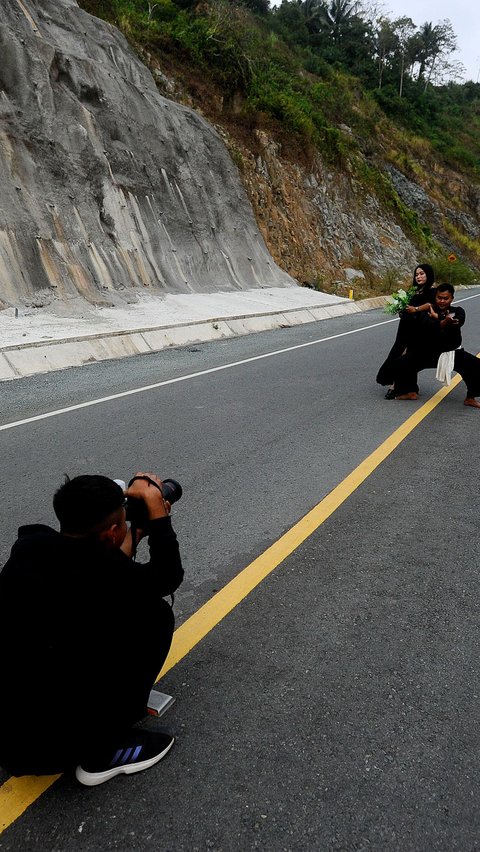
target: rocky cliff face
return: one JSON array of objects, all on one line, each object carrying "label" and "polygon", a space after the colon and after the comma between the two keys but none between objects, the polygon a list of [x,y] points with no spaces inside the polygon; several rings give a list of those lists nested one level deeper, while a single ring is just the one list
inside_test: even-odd
[{"label": "rocky cliff face", "polygon": [[321,285],[334,281],[341,282],[346,279],[363,276],[361,266],[367,266],[379,276],[394,270],[400,278],[415,263],[416,249],[392,216],[387,217],[374,193],[368,193],[346,173],[336,172],[324,164],[319,155],[315,158],[310,168],[290,162],[282,157],[281,147],[262,131],[256,131],[259,152],[255,157],[245,151],[245,183],[263,234],[274,255],[283,268],[303,282],[317,282]]},{"label": "rocky cliff face", "polygon": [[[387,292],[399,281],[409,279],[414,264],[435,254],[445,258],[453,251],[468,264],[477,269],[480,255],[480,187],[467,181],[464,176],[450,169],[440,167],[431,151],[415,162],[417,174],[406,174],[390,162],[382,144],[377,142],[374,160],[380,182],[389,181],[419,235],[418,242],[411,231],[382,199],[385,186],[366,188],[347,170],[335,169],[325,163],[318,152],[308,166],[287,156],[271,134],[256,129],[254,149],[232,135],[232,143],[240,148],[243,159],[242,177],[268,248],[277,262],[291,275],[303,283],[317,282],[322,288],[334,282],[351,282],[357,274],[357,294],[362,293],[362,269]],[[421,231],[430,233],[434,249],[426,248]],[[341,132],[351,132],[346,126]]]},{"label": "rocky cliff face", "polygon": [[[318,151],[302,156],[282,133],[284,128],[258,125],[246,131],[236,119],[234,103],[225,108],[222,94],[195,69],[140,50],[137,57],[117,29],[89,15],[73,0],[0,0],[0,307],[14,304],[45,305],[54,299],[68,301],[80,297],[99,305],[133,300],[140,287],[157,292],[205,292],[294,285],[293,279],[342,293],[356,279],[356,296],[393,288],[427,252],[421,228],[429,231],[445,257],[453,250],[475,266],[479,257],[480,189],[453,172],[439,167],[429,146],[418,143],[418,151],[405,151],[394,135],[367,140],[353,139],[358,153],[365,149],[379,176],[383,175],[404,206],[403,220],[372,183],[359,182],[348,162],[338,169],[327,165]],[[353,130],[341,124],[338,129],[347,141]],[[371,280],[362,287],[363,270]]]},{"label": "rocky cliff face", "polygon": [[83,12],[73,0],[0,0],[0,181],[0,304],[45,304],[53,298],[69,299],[81,296],[94,303],[113,303],[126,293],[130,299],[136,288],[149,287],[171,292],[194,292],[294,285],[293,280],[277,266],[268,253],[237,171],[218,133],[197,113],[161,96],[148,69],[137,59],[118,30]]}]

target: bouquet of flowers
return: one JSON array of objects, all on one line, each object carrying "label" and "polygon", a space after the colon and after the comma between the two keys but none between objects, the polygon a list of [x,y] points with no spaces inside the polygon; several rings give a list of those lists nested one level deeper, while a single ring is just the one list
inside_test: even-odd
[{"label": "bouquet of flowers", "polygon": [[384,309],[387,314],[399,314],[409,303],[411,298],[416,291],[413,287],[406,290],[400,287],[400,289],[387,298]]}]

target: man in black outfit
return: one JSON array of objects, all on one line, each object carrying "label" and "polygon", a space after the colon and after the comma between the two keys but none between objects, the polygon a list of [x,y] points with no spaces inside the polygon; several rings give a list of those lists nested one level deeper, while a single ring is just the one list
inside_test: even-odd
[{"label": "man in black outfit", "polygon": [[[120,773],[130,774],[152,766],[168,752],[175,740],[170,734],[133,727],[146,713],[148,695],[168,653],[175,625],[171,606],[162,598],[172,594],[182,581],[183,573],[177,540],[169,518],[170,505],[163,498],[161,481],[155,475],[138,473],[125,493],[129,500],[143,503],[146,529],[138,532],[134,543],[126,521],[125,494],[117,482],[102,476],[80,476],[66,482],[54,495],[54,509],[61,526],[59,532],[45,525],[22,526],[0,578],[0,616],[2,701],[0,705],[0,765],[13,775],[56,773],[76,768],[77,780],[86,785],[100,784]],[[131,556],[139,539],[148,534],[150,562],[136,563]]]},{"label": "man in black outfit", "polygon": [[427,313],[423,313],[418,324],[415,337],[412,337],[405,353],[395,361],[393,369],[394,377],[394,392],[396,400],[418,400],[417,374],[421,369],[437,367],[439,357],[442,353],[454,351],[453,369],[461,375],[467,386],[467,391],[464,405],[479,408],[480,403],[476,398],[480,393],[480,361],[472,354],[463,349],[461,329],[465,321],[465,310],[460,306],[452,305],[455,291],[451,284],[441,284],[437,286],[434,305]]}]

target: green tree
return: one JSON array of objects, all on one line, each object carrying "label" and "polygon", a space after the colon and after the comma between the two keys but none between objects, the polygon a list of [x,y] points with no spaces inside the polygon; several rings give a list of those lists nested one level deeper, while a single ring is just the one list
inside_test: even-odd
[{"label": "green tree", "polygon": [[271,21],[275,30],[280,33],[287,43],[305,46],[309,44],[309,33],[302,5],[298,0],[284,0],[279,7],[272,9],[271,16]]},{"label": "green tree", "polygon": [[342,39],[350,27],[359,10],[359,4],[358,0],[331,0],[331,3],[323,2],[318,4],[320,27],[325,32],[331,37],[335,45],[339,45]]},{"label": "green tree", "polygon": [[297,0],[297,5],[301,12],[306,27],[309,33],[318,33],[321,27],[323,18],[323,5],[321,0]]},{"label": "green tree", "polygon": [[455,35],[450,20],[444,20],[434,26],[431,22],[425,22],[420,29],[418,35],[418,44],[419,48],[417,60],[419,64],[418,79],[424,86],[425,92],[439,66],[446,62],[447,58],[457,47]]},{"label": "green tree", "polygon": [[254,13],[258,15],[264,16],[268,15],[270,9],[270,5],[269,0],[240,0],[241,4],[248,9],[249,9]]},{"label": "green tree", "polygon": [[400,49],[398,33],[391,21],[387,18],[381,17],[378,22],[375,33],[375,45],[377,61],[378,75],[378,89],[382,88],[385,69],[399,51]]},{"label": "green tree", "polygon": [[405,75],[414,63],[417,49],[415,38],[415,25],[410,17],[404,16],[393,21],[392,24],[393,31],[396,35],[397,39],[397,48],[395,58],[399,76],[398,89],[400,99],[403,95]]}]

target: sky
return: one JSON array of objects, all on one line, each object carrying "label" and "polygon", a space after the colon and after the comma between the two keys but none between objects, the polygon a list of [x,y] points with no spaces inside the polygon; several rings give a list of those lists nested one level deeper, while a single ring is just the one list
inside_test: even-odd
[{"label": "sky", "polygon": [[435,24],[447,18],[451,23],[457,39],[458,50],[449,57],[450,61],[455,60],[461,62],[465,68],[465,80],[480,81],[480,3],[476,0],[383,0],[381,5],[387,17],[391,20],[404,16],[410,17],[416,25],[420,26],[427,21]]}]

